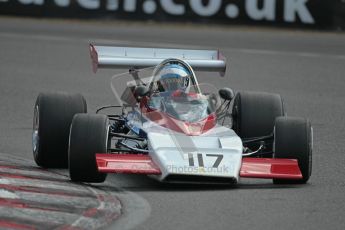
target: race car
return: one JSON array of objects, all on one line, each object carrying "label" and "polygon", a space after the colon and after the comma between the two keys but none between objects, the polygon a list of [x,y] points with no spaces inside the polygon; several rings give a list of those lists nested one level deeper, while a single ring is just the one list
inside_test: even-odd
[{"label": "race car", "polygon": [[94,73],[99,68],[111,68],[128,69],[125,73],[114,75],[111,80],[111,86],[118,104],[100,107],[94,114],[88,113],[86,101],[82,95],[57,92],[39,94],[34,107],[33,132],[33,156],[37,165],[45,168],[60,167],[67,167],[72,181],[98,183],[104,182],[108,173],[145,174],[161,182],[180,183],[233,184],[239,182],[240,178],[254,178],[273,179],[274,183],[280,184],[284,183],[295,184],[306,183],[311,176],[312,162],[313,132],[310,121],[306,119],[286,116],[283,100],[279,94],[244,91],[235,93],[231,88],[218,88],[208,83],[199,83],[196,72],[207,73],[206,78],[217,78],[215,72],[224,77],[226,69],[226,59],[218,50],[195,50],[102,46],[90,45],[90,52]]}]

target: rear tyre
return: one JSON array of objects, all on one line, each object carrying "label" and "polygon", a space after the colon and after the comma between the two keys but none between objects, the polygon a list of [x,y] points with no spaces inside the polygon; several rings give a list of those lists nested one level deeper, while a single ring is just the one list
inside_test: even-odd
[{"label": "rear tyre", "polygon": [[311,124],[309,120],[301,118],[287,117],[280,117],[276,119],[274,138],[274,158],[284,158],[297,159],[303,178],[302,180],[291,180],[275,179],[272,181],[276,184],[302,184],[306,183],[309,179],[311,175],[312,169],[312,156],[313,134]]},{"label": "rear tyre", "polygon": [[69,155],[69,173],[72,181],[98,183],[104,182],[107,174],[98,172],[95,154],[98,153],[106,153],[108,150],[108,144],[110,144],[109,137],[109,121],[106,115],[96,114],[76,114],[73,119],[70,132]]},{"label": "rear tyre", "polygon": [[66,168],[68,164],[68,144],[70,125],[74,115],[78,113],[87,113],[87,107],[86,102],[83,96],[79,94],[70,94],[58,92],[56,93],[41,93],[37,98],[34,109],[33,128],[32,138],[33,154],[34,159],[37,165],[46,168]]},{"label": "rear tyre", "polygon": [[[236,94],[232,111],[233,121],[233,128],[239,137],[244,138],[248,138],[266,136],[273,134],[273,131],[276,117],[283,116],[285,115],[283,100],[279,94],[273,94],[258,92],[250,92],[244,91]],[[248,147],[251,149],[257,148],[257,145],[250,145],[246,147]]]}]

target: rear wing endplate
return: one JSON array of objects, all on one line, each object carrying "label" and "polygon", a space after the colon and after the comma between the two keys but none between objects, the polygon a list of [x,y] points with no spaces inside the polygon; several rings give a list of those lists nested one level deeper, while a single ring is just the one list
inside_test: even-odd
[{"label": "rear wing endplate", "polygon": [[203,71],[219,72],[221,76],[225,76],[226,66],[226,58],[217,50],[198,50],[176,49],[148,48],[121,47],[109,46],[99,46],[90,44],[90,53],[94,72],[96,72],[98,68],[143,68],[156,66],[166,59],[173,58],[181,59],[187,62],[194,70]]}]

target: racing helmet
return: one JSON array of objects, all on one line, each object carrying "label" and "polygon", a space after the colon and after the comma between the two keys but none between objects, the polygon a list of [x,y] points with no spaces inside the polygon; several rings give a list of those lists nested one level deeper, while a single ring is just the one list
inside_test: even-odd
[{"label": "racing helmet", "polygon": [[175,59],[170,59],[160,64],[156,69],[154,74],[156,81],[155,79],[156,86],[160,92],[165,92],[170,91],[168,92],[180,91],[185,93],[189,93],[192,82],[191,83],[194,73],[190,69],[189,65],[181,60]]}]

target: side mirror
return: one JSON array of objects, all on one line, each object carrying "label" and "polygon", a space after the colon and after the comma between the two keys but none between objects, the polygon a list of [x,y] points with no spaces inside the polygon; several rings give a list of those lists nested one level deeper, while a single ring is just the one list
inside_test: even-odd
[{"label": "side mirror", "polygon": [[141,86],[137,86],[134,91],[135,98],[136,97],[142,97],[146,96],[149,92],[149,90],[146,86],[140,85]]},{"label": "side mirror", "polygon": [[221,98],[225,100],[230,101],[234,98],[234,93],[232,89],[228,88],[223,88],[219,90],[219,94]]}]

